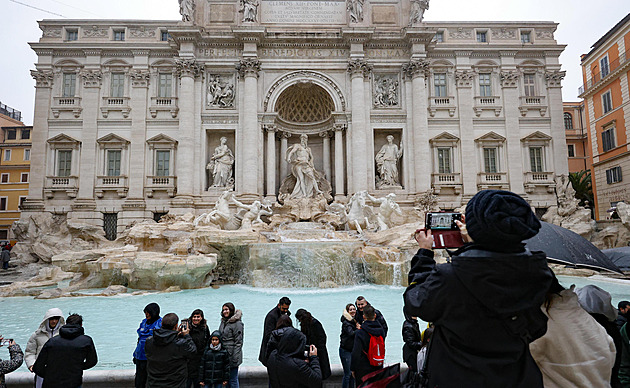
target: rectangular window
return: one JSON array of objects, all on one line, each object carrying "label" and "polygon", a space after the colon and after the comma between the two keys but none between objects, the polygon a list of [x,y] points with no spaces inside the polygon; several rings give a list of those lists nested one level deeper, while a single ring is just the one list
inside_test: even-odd
[{"label": "rectangular window", "polygon": [[121,150],[107,150],[107,176],[120,176],[121,156]]},{"label": "rectangular window", "polygon": [[607,76],[610,72],[610,69],[608,60],[608,56],[606,56],[600,59],[601,77],[603,78]]},{"label": "rectangular window", "polygon": [[20,196],[19,199],[19,208],[21,209],[24,203],[27,198],[26,196]]},{"label": "rectangular window", "polygon": [[170,176],[170,150],[156,150],[156,176]]},{"label": "rectangular window", "polygon": [[10,175],[9,173],[2,173],[0,176],[0,183],[9,183]]},{"label": "rectangular window", "polygon": [[524,85],[524,90],[525,96],[531,97],[536,95],[535,84],[535,74],[525,74],[523,75]]},{"label": "rectangular window", "polygon": [[9,197],[0,197],[0,211],[5,211],[7,210],[8,198]]},{"label": "rectangular window", "polygon": [[115,30],[113,31],[113,35],[114,41],[124,41],[125,39],[125,31],[124,29],[122,30]]},{"label": "rectangular window", "polygon": [[543,163],[543,147],[530,147],[529,150],[530,156],[530,160],[531,172],[543,172],[544,168]]},{"label": "rectangular window", "polygon": [[158,97],[166,98],[170,98],[171,97],[172,89],[172,74],[168,74],[163,73],[159,74],[159,80]]},{"label": "rectangular window", "polygon": [[103,228],[105,232],[105,237],[111,241],[116,240],[117,236],[117,213],[103,213]]},{"label": "rectangular window", "polygon": [[21,173],[21,178],[20,182],[23,183],[28,183],[29,181],[29,173]]},{"label": "rectangular window", "polygon": [[487,73],[481,73],[483,74],[479,74],[479,80],[480,96],[485,97],[487,97],[492,96],[491,79],[491,74]]},{"label": "rectangular window", "polygon": [[28,129],[24,129],[22,130],[21,131],[21,138],[22,140],[26,140],[30,139],[31,132],[32,131]]},{"label": "rectangular window", "polygon": [[57,153],[58,160],[57,163],[57,176],[62,177],[67,177],[71,175],[72,150],[59,150]]},{"label": "rectangular window", "polygon": [[434,39],[437,43],[445,41],[444,40],[444,35],[443,31],[439,31],[435,34]]},{"label": "rectangular window", "polygon": [[161,37],[161,41],[168,41],[168,40],[170,36],[167,30],[162,30],[160,36]]},{"label": "rectangular window", "polygon": [[484,171],[487,173],[498,173],[497,156],[497,148],[483,148],[484,160]]},{"label": "rectangular window", "polygon": [[606,176],[607,182],[608,184],[617,183],[622,181],[622,173],[621,168],[622,167],[619,166],[606,170]]},{"label": "rectangular window", "polygon": [[477,42],[481,42],[483,43],[487,42],[487,33],[484,31],[478,31],[476,35],[477,37]]},{"label": "rectangular window", "polygon": [[575,157],[575,145],[571,144],[569,144],[568,146],[567,144],[568,150],[568,157]]},{"label": "rectangular window", "polygon": [[73,97],[75,96],[76,88],[76,74],[74,73],[65,73],[63,74],[62,97]]},{"label": "rectangular window", "polygon": [[124,82],[125,74],[123,73],[112,73],[111,76],[111,96],[109,97],[123,97],[124,93]]},{"label": "rectangular window", "polygon": [[530,32],[521,32],[521,42],[524,43],[530,43],[531,41],[531,37]]},{"label": "rectangular window", "polygon": [[610,127],[612,128],[605,129],[602,133],[602,148],[604,152],[606,152],[616,147],[615,127]]},{"label": "rectangular window", "polygon": [[30,161],[30,154],[31,150],[29,149],[24,149],[24,153],[23,160],[26,161]]},{"label": "rectangular window", "polygon": [[437,97],[446,97],[447,95],[446,80],[446,74],[444,73],[437,73],[439,74],[434,74],[434,96]]},{"label": "rectangular window", "polygon": [[605,114],[609,112],[613,109],[612,100],[610,91],[608,91],[602,95],[603,112]]},{"label": "rectangular window", "polygon": [[11,151],[10,149],[6,149],[4,152],[4,161],[11,161]]},{"label": "rectangular window", "polygon": [[8,230],[0,230],[0,240],[8,240]]},{"label": "rectangular window", "polygon": [[8,130],[7,133],[7,140],[16,140],[17,136],[17,130]]},{"label": "rectangular window", "polygon": [[452,173],[451,160],[451,148],[437,148],[438,158],[438,173],[443,174],[448,174]]},{"label": "rectangular window", "polygon": [[78,30],[74,29],[70,30],[71,29],[67,30],[66,31],[66,40],[69,41],[74,41],[78,40]]}]

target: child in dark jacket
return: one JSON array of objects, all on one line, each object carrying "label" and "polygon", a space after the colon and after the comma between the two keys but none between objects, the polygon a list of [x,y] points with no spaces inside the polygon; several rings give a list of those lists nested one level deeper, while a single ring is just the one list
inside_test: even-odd
[{"label": "child in dark jacket", "polygon": [[199,384],[206,387],[219,388],[228,384],[230,368],[229,356],[227,350],[222,348],[221,339],[221,333],[218,331],[214,331],[211,336],[211,340],[202,357],[201,360],[198,378],[199,378]]}]

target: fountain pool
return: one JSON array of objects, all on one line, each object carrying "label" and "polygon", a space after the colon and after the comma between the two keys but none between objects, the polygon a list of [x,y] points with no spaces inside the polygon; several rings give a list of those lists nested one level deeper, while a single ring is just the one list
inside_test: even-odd
[{"label": "fountain pool", "polygon": [[[0,302],[0,333],[7,338],[14,338],[24,350],[29,337],[39,324],[46,310],[52,307],[59,307],[67,315],[74,312],[83,315],[86,333],[94,339],[100,360],[95,369],[133,369],[132,355],[137,339],[136,330],[140,321],[144,318],[142,310],[147,303],[156,302],[161,306],[162,313],[175,312],[182,318],[188,317],[195,308],[200,308],[204,311],[211,330],[218,328],[220,311],[223,303],[230,301],[243,311],[245,330],[243,366],[260,366],[257,359],[262,333],[263,320],[266,314],[276,304],[281,296],[287,295],[292,299],[291,312],[303,307],[310,311],[324,326],[328,336],[328,349],[332,365],[340,363],[338,353],[341,314],[345,304],[354,302],[358,295],[362,295],[384,314],[389,326],[389,335],[386,341],[386,361],[393,364],[402,360],[402,342],[401,329],[403,320],[402,309],[403,287],[363,285],[333,289],[270,289],[239,285],[230,285],[215,289],[209,288],[183,291],[175,293],[158,293],[132,296],[59,298],[52,300],[37,300],[25,297],[3,298]],[[610,280],[603,278],[583,278],[560,276],[560,281],[566,288],[575,283],[578,287],[588,284],[594,284],[612,293],[614,306],[621,300],[630,298],[630,281]],[[4,346],[0,351],[0,358],[5,359],[9,356]],[[21,366],[20,371],[26,371],[26,366]]]}]

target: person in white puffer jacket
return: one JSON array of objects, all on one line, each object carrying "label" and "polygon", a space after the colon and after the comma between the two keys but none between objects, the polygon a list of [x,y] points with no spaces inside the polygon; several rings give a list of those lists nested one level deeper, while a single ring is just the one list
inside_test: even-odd
[{"label": "person in white puffer jacket", "polygon": [[[38,328],[31,336],[28,341],[26,346],[24,359],[28,368],[32,372],[33,370],[33,366],[42,348],[49,339],[59,334],[59,329],[66,323],[60,308],[51,308],[46,312],[42,321]],[[36,376],[35,383],[35,388],[42,388],[43,379],[40,376]]]}]

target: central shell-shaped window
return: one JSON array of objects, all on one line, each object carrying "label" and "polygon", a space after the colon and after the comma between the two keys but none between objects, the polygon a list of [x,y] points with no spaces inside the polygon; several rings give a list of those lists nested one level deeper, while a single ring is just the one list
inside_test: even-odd
[{"label": "central shell-shaped window", "polygon": [[280,118],[288,122],[301,123],[308,123],[321,122],[330,118],[334,109],[334,102],[328,93],[320,86],[310,83],[300,83],[289,87],[279,96],[276,106],[276,110]]}]

